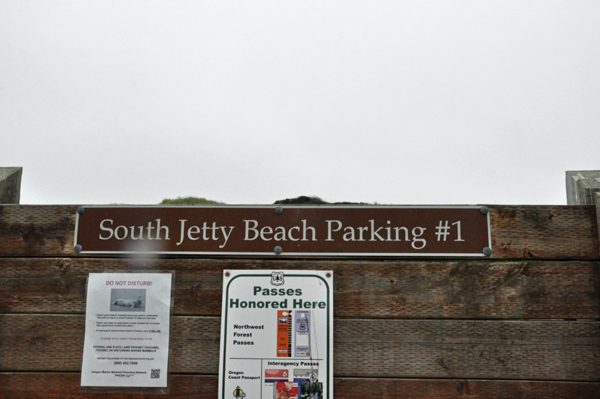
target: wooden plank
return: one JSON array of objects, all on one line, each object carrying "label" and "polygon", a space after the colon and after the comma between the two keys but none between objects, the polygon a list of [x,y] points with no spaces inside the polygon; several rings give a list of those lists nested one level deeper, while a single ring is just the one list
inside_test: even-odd
[{"label": "wooden plank", "polygon": [[[386,399],[408,398],[415,399],[467,399],[506,398],[550,399],[569,398],[592,399],[600,398],[600,383],[578,382],[485,380],[449,379],[335,378],[334,397],[342,398],[371,399],[371,398]],[[77,399],[81,398],[98,399],[107,398],[106,394],[79,393],[80,373],[0,373],[0,399]],[[214,375],[190,375],[172,374],[171,379],[171,390],[170,395],[109,394],[112,399],[158,399],[162,398],[175,399],[214,399],[217,395],[218,378]]]},{"label": "wooden plank", "polygon": [[20,205],[1,205],[0,210],[0,256],[64,256],[74,255],[73,247],[75,220],[77,206],[70,205],[66,206]]},{"label": "wooden plank", "polygon": [[[596,220],[597,226],[600,225],[600,192],[596,192],[594,197],[595,203],[596,216]],[[598,229],[599,233],[599,240],[600,238],[600,228]]]},{"label": "wooden plank", "polygon": [[395,261],[383,262],[361,261],[289,261],[178,259],[154,259],[150,260],[55,258],[0,258],[0,311],[4,313],[84,313],[86,276],[91,272],[143,268],[176,271],[174,313],[182,315],[210,315],[217,316],[221,314],[223,269],[317,269],[334,271],[335,317],[420,318],[479,318],[483,319],[536,318],[600,318],[600,261],[565,261],[561,262],[539,261],[485,261]]},{"label": "wooden plank", "polygon": [[[527,322],[444,320],[349,320],[336,325],[334,341],[336,345],[335,367],[341,364],[342,370],[338,369],[335,375],[365,377],[417,377],[541,379],[595,381],[600,373],[600,322]],[[563,344],[573,346],[568,350]]]},{"label": "wooden plank", "polygon": [[[600,259],[597,229],[594,206],[489,206],[492,226],[493,259]],[[30,206],[2,205],[0,211],[0,256],[77,256],[73,250],[73,244],[76,206],[71,205],[57,206]]]},{"label": "wooden plank", "polygon": [[159,399],[175,398],[180,399],[213,399],[217,398],[218,380],[217,376],[187,375],[171,375],[171,393],[167,395],[134,394],[130,393],[125,394],[87,393],[79,392],[80,378],[80,373],[0,373],[0,399],[74,399],[78,398],[99,399],[104,399],[108,397],[116,399],[154,398]]},{"label": "wooden plank", "polygon": [[595,205],[585,206],[490,206],[490,211],[492,230],[492,258],[506,259],[596,259],[598,255],[598,231],[595,213]]},{"label": "wooden plank", "polygon": [[509,398],[547,399],[570,398],[590,399],[600,397],[600,383],[573,383],[550,381],[515,381],[499,380],[433,379],[404,379],[388,378],[384,379],[372,378],[351,379],[347,378],[335,378],[335,397],[350,398],[367,398],[390,399],[404,398],[419,399],[450,399],[459,398],[466,399]]},{"label": "wooden plank", "polygon": [[[508,321],[336,319],[334,327],[334,372],[337,377],[444,378],[516,379],[539,380],[596,381],[600,373],[600,321]],[[0,371],[79,371],[83,344],[84,317],[80,315],[0,315]],[[170,370],[176,373],[218,374],[220,317],[173,317]]]}]

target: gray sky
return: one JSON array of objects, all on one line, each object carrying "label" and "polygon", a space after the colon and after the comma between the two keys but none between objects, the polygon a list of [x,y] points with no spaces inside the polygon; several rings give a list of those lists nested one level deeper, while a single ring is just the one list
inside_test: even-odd
[{"label": "gray sky", "polygon": [[21,194],[22,204],[150,204],[178,196],[200,196],[235,204],[267,203],[299,195],[317,195],[331,201],[359,201],[400,204],[566,204],[565,170],[600,170],[600,1],[222,1],[0,1],[0,166],[24,166]]}]

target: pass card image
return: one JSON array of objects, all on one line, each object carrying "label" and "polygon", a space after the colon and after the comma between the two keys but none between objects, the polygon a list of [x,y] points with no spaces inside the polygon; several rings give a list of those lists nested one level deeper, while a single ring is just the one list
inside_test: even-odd
[{"label": "pass card image", "polygon": [[298,399],[319,399],[323,398],[323,383],[319,382],[302,382],[298,384],[299,386],[299,394]]},{"label": "pass card image", "polygon": [[276,382],[275,389],[273,399],[299,399],[299,388],[298,383],[288,382]]},{"label": "pass card image", "polygon": [[267,383],[272,383],[280,381],[288,381],[289,379],[289,370],[287,369],[266,369],[264,375],[264,382]]},{"label": "pass card image", "polygon": [[281,311],[277,311],[277,357],[289,357],[291,354],[291,331],[292,333],[291,325],[292,321],[291,312],[288,310]]},{"label": "pass card image", "polygon": [[310,335],[310,327],[311,311],[298,311],[294,313],[295,328],[295,349],[294,353],[295,357],[310,357],[310,343],[311,339]]}]

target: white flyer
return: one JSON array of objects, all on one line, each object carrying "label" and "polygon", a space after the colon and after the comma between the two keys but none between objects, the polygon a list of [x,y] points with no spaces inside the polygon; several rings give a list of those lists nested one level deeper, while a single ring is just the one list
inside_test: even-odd
[{"label": "white flyer", "polygon": [[166,388],[168,384],[168,370],[170,318],[173,273],[133,273],[90,273],[88,277],[85,334],[81,379],[81,387],[129,387]]},{"label": "white flyer", "polygon": [[284,399],[333,398],[333,273],[329,271],[283,270],[224,270],[224,276],[219,378],[219,399],[257,398],[262,399]]}]

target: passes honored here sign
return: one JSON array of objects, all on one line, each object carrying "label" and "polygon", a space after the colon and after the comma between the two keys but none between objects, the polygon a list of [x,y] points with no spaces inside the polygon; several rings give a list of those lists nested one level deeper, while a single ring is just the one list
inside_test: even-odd
[{"label": "passes honored here sign", "polygon": [[268,206],[166,207],[160,206],[138,207],[99,207],[92,206],[78,209],[75,236],[75,251],[82,253],[133,253],[142,252],[172,254],[227,255],[332,256],[479,256],[489,255],[491,248],[489,214],[486,207],[472,206],[442,207],[358,206],[342,206],[284,207]]},{"label": "passes honored here sign", "polygon": [[219,398],[258,398],[262,399],[333,398],[333,273],[329,271],[283,270],[224,270],[219,377]]}]

